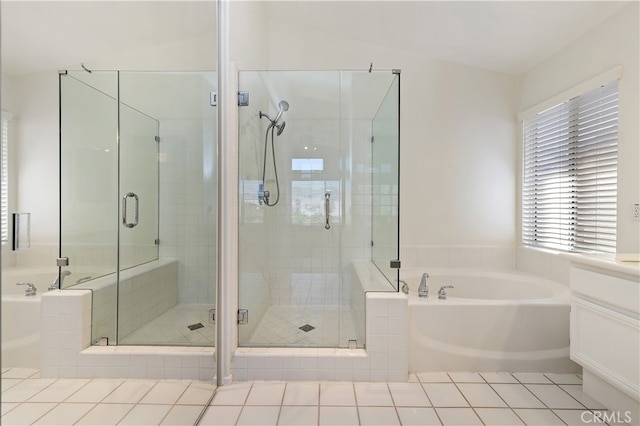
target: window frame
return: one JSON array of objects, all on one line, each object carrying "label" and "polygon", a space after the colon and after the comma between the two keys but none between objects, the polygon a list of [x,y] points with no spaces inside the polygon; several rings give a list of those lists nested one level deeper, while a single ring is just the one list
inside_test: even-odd
[{"label": "window frame", "polygon": [[0,155],[1,159],[0,164],[0,241],[2,245],[8,244],[11,237],[11,228],[9,211],[10,209],[10,168],[9,163],[10,143],[9,124],[12,120],[12,114],[2,110],[0,118],[0,124],[1,134],[0,147],[1,151]]},{"label": "window frame", "polygon": [[[522,168],[521,183],[520,234],[522,245],[526,247],[578,253],[615,253],[617,238],[617,159],[619,110],[618,81],[622,71],[618,68],[608,72],[561,95],[564,99],[557,97],[523,113],[519,117],[522,124]],[[608,126],[594,136],[591,123],[594,116],[600,120],[600,113],[604,118],[597,125]],[[601,96],[603,112],[595,110]],[[615,112],[615,124],[609,119]],[[584,128],[589,128],[589,134],[583,135]],[[613,154],[609,151],[612,146],[616,149]],[[599,152],[600,147],[604,147],[605,151]],[[592,161],[597,157],[603,161]],[[540,141],[540,147],[534,144]]]}]

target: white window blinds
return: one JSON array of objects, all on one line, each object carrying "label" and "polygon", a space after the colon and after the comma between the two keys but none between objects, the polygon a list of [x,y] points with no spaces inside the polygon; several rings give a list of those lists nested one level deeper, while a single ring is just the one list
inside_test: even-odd
[{"label": "white window blinds", "polygon": [[1,150],[0,179],[0,238],[2,243],[8,242],[9,236],[9,205],[8,159],[8,120],[2,117],[1,122],[2,131]]},{"label": "white window blinds", "polygon": [[522,203],[522,235],[524,245],[565,251],[586,252],[616,252],[618,104],[617,80],[539,113],[523,121],[523,137],[524,143]]}]

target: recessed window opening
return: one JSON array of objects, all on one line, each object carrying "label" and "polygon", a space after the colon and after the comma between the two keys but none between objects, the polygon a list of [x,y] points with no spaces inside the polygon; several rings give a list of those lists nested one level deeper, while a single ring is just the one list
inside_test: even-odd
[{"label": "recessed window opening", "polygon": [[291,218],[292,224],[299,225],[312,225],[323,224],[326,219],[326,215],[325,204],[327,191],[330,195],[329,200],[330,207],[329,209],[330,221],[335,224],[339,223],[341,215],[340,208],[340,181],[310,180],[293,180],[291,183],[291,195],[292,199],[291,208]]},{"label": "recessed window opening", "polygon": [[291,171],[310,172],[319,172],[324,170],[324,158],[291,158]]},{"label": "recessed window opening", "polygon": [[522,235],[524,245],[570,252],[595,252],[616,253],[617,177],[618,113],[618,85],[616,80],[539,113],[523,121],[523,164]]}]

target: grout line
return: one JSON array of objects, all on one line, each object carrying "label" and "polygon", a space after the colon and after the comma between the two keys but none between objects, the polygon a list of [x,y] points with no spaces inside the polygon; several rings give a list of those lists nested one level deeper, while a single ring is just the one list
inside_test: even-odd
[{"label": "grout line", "polygon": [[472,410],[473,412],[483,425],[487,425],[486,424],[476,411],[476,407],[473,406],[468,399],[466,395],[462,392],[458,386],[458,382],[457,382],[451,377],[449,373],[447,373],[447,374],[452,381],[454,386],[464,399]]},{"label": "grout line", "polygon": [[[34,424],[38,421],[44,417],[58,406],[61,404],[59,403],[54,403],[55,405],[48,410],[39,417],[38,418],[34,420],[32,424]],[[19,405],[27,404],[31,404],[30,403],[26,402],[24,402]],[[32,403],[35,404],[37,403]]]},{"label": "grout line", "polygon": [[[474,413],[481,422],[485,424],[484,420],[480,417],[476,409],[481,408],[490,408],[509,409],[521,422],[526,423],[517,413],[514,409],[530,409],[550,412],[561,421],[565,423],[554,410],[566,410],[563,408],[553,409],[543,402],[532,390],[528,388],[526,383],[523,383],[516,379],[518,383],[504,383],[507,384],[517,384],[523,387],[538,400],[541,402],[544,408],[511,407],[503,398],[492,386],[499,383],[491,383],[485,379],[484,383],[478,382],[454,381],[452,377],[447,373],[448,377],[451,378],[455,388],[462,396],[468,405],[467,407],[435,407],[424,387],[425,383],[421,382],[416,374],[417,381],[420,385],[419,389],[426,397],[431,407],[419,406],[421,408],[431,408],[440,422],[442,423],[442,419],[438,413],[437,408],[471,408]],[[459,385],[467,383],[478,384],[488,384],[492,391],[496,393],[500,399],[505,403],[506,407],[473,407],[466,395],[460,390]],[[115,392],[126,383],[129,379],[121,379],[121,382],[99,402],[87,402],[93,405],[83,416],[77,420],[80,421],[96,408],[102,405],[119,404],[124,404],[115,402],[111,403],[103,402],[107,397]],[[576,398],[555,382],[553,383],[531,383],[528,385],[543,385],[547,386],[552,385],[558,387],[566,394],[585,408],[581,409],[579,408],[565,409],[576,411],[592,411],[596,410],[588,408]],[[153,389],[163,380],[152,380],[146,379],[145,382],[153,382],[153,384],[137,402],[131,404],[123,403],[132,407],[118,420],[122,421],[140,402]],[[62,401],[53,403],[53,407],[41,415],[36,421],[41,419],[59,406],[72,396],[82,391],[88,384],[93,382],[98,379],[91,379],[74,392],[68,396]],[[277,420],[279,423],[284,403],[285,395],[290,384],[289,381],[284,381],[284,389],[279,403],[271,406],[278,407]],[[317,419],[318,425],[320,421],[322,385],[321,381],[313,381],[317,386],[316,395],[317,393]],[[199,422],[209,408],[219,389],[217,386],[212,392],[210,397],[197,418],[195,425]],[[401,421],[397,405],[390,386],[390,381],[384,384],[391,399],[393,408],[398,420]],[[255,384],[255,381],[251,381],[250,385],[240,409],[236,423],[247,405],[247,402]],[[358,400],[355,386],[356,382],[350,381],[358,420],[358,422],[361,422]],[[176,407],[179,400],[193,384],[194,380],[191,380],[177,399],[170,407],[162,420],[166,418],[172,410]],[[29,400],[41,392],[59,382],[60,379],[56,379],[45,387],[29,397]],[[19,403],[5,414],[12,412],[15,408],[24,404],[36,404],[27,400]],[[29,378],[23,378],[15,384],[24,383]],[[328,405],[336,407],[346,407],[342,405]],[[138,379],[130,379],[133,383]],[[171,382],[174,380],[167,380],[165,381]],[[38,373],[34,373],[31,377]],[[69,404],[77,404],[73,402]]]}]

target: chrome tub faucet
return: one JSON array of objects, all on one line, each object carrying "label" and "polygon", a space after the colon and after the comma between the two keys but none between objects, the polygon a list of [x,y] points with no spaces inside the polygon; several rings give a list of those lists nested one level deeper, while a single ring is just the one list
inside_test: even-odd
[{"label": "chrome tub faucet", "polygon": [[446,300],[447,298],[446,288],[455,288],[451,285],[445,285],[440,288],[438,292],[438,298],[442,300]]},{"label": "chrome tub faucet", "polygon": [[23,285],[28,287],[25,290],[25,296],[35,296],[37,292],[37,289],[34,284],[27,282],[23,282],[19,283],[16,283],[16,285]]},{"label": "chrome tub faucet", "polygon": [[427,298],[428,296],[429,290],[428,283],[427,281],[429,277],[429,273],[424,273],[422,276],[418,290],[418,296],[422,298]]},{"label": "chrome tub faucet", "polygon": [[66,270],[57,275],[55,279],[52,283],[48,288],[48,291],[60,289],[62,288],[63,281],[65,277],[71,274],[71,272],[67,270]]}]

